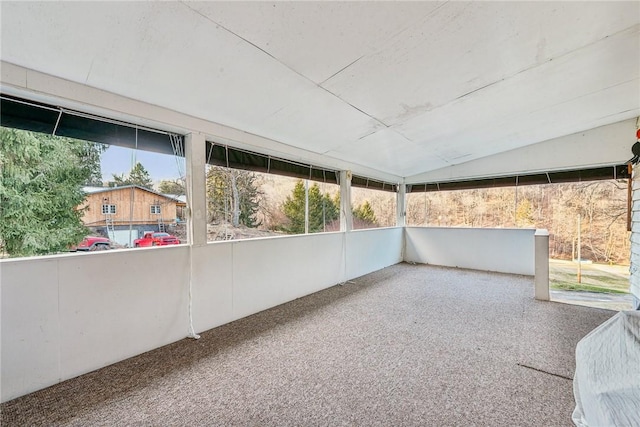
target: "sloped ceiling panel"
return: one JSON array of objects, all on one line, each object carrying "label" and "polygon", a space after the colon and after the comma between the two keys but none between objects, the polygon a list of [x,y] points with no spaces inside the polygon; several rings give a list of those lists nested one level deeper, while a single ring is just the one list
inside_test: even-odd
[{"label": "sloped ceiling panel", "polygon": [[1,1],[2,60],[255,134],[326,157],[328,165],[334,158],[404,177],[449,166],[640,115],[640,2],[274,2],[21,2]]},{"label": "sloped ceiling panel", "polygon": [[381,44],[419,23],[426,16],[445,4],[438,2],[297,2],[281,3],[259,2],[193,2],[186,5],[221,26],[258,47],[316,84],[320,84],[359,59],[377,52]]},{"label": "sloped ceiling panel", "polygon": [[512,4],[489,2],[450,2],[405,31],[386,42],[379,51],[360,60],[324,84],[331,91],[347,101],[359,106],[388,125],[401,123],[418,114],[447,104],[469,94],[534,68],[548,61],[553,60],[638,24],[638,6],[628,3],[613,7],[605,3],[557,2],[521,2]]},{"label": "sloped ceiling panel", "polygon": [[446,166],[446,162],[436,156],[425,153],[425,150],[391,129],[383,129],[341,148],[328,152],[330,156],[338,158],[347,158],[356,156],[364,162],[375,168],[381,169],[390,165],[395,169],[402,170],[427,169],[431,170]]}]

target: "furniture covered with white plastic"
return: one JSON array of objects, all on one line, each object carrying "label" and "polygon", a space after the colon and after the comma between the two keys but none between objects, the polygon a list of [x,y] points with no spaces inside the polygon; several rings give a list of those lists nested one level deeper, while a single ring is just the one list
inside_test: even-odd
[{"label": "furniture covered with white plastic", "polygon": [[576,348],[576,369],[574,379],[574,391],[576,406],[572,417],[575,424],[580,427],[629,426],[640,426],[640,311],[628,311],[619,313],[592,331],[579,342]]}]

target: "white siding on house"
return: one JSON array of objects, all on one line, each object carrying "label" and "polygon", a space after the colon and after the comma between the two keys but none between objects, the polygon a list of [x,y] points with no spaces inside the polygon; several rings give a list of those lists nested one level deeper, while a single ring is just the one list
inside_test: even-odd
[{"label": "white siding on house", "polygon": [[638,309],[640,302],[640,168],[637,164],[633,170],[633,193],[632,202],[631,245],[630,268],[630,290],[634,297],[634,308]]}]

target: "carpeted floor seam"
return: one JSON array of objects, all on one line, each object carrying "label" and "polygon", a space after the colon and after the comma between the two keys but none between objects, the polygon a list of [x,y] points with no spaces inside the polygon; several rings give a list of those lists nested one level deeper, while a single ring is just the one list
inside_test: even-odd
[{"label": "carpeted floor seam", "polygon": [[529,369],[539,372],[554,376],[560,378],[571,381],[573,381],[573,378],[568,377],[550,372],[520,363],[517,363],[517,367],[518,366]]}]

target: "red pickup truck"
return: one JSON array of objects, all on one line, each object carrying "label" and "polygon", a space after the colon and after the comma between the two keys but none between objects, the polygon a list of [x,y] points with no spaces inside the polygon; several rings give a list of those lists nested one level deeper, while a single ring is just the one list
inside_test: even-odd
[{"label": "red pickup truck", "polygon": [[111,249],[111,242],[108,238],[96,236],[86,236],[78,245],[70,248],[70,251],[74,252],[77,251],[89,251],[106,250]]},{"label": "red pickup truck", "polygon": [[174,245],[181,244],[177,237],[164,232],[146,232],[142,238],[136,239],[134,241],[134,247],[144,247],[157,246]]}]

